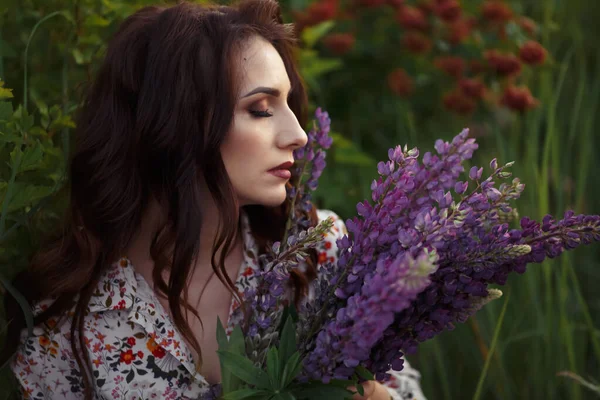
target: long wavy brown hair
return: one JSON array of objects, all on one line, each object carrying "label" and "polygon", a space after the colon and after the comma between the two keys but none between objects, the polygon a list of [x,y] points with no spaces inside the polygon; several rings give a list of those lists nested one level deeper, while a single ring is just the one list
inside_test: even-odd
[{"label": "long wavy brown hair", "polygon": [[[203,218],[200,208],[200,176],[217,204],[222,226],[212,248],[212,268],[223,284],[239,299],[240,295],[225,270],[224,259],[233,245],[239,226],[239,207],[220,154],[220,147],[232,123],[237,91],[234,56],[251,37],[258,35],[270,42],[282,58],[292,85],[289,104],[302,126],[306,126],[306,93],[294,61],[294,34],[290,25],[283,24],[278,3],[273,0],[245,0],[234,6],[208,6],[184,2],[170,7],[154,6],[142,8],[123,22],[108,44],[106,54],[77,114],[76,145],[69,167],[70,202],[63,226],[33,258],[28,268],[15,278],[14,284],[32,306],[44,299],[56,298],[51,306],[34,318],[35,325],[74,310],[70,329],[72,351],[83,376],[86,398],[91,399],[93,393],[87,348],[84,344],[83,329],[86,310],[94,289],[106,269],[121,256],[140,227],[142,218],[152,199],[157,201],[167,220],[153,238],[150,252],[154,261],[153,278],[157,293],[167,298],[174,323],[202,360],[201,349],[181,308],[189,309],[200,319],[189,303],[186,288],[198,247]],[[287,199],[280,207],[244,206],[260,251],[264,252],[268,242],[281,240],[290,205]],[[5,300],[6,314],[10,323],[0,362],[10,359],[26,323],[17,302],[7,293]],[[307,284],[315,277],[316,255],[313,251],[306,273],[293,272],[289,279],[297,302],[306,291]],[[162,276],[165,270],[170,271],[167,283]],[[316,223],[314,208],[310,218]]]}]

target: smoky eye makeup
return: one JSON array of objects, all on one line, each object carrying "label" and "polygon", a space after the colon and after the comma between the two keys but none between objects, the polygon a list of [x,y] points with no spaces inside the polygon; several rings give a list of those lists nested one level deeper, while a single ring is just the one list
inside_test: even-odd
[{"label": "smoky eye makeup", "polygon": [[266,99],[261,99],[263,100],[257,101],[248,107],[248,112],[253,116],[259,118],[265,118],[273,116],[272,110],[270,109],[269,104],[270,102]]},{"label": "smoky eye makeup", "polygon": [[267,109],[263,110],[252,110],[252,108],[249,112],[255,117],[260,118],[267,118],[272,116],[273,115],[271,111]]}]

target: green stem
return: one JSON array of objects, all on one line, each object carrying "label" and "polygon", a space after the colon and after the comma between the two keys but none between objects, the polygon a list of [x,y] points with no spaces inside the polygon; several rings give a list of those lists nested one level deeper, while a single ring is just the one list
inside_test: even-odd
[{"label": "green stem", "polygon": [[500,332],[507,307],[510,296],[510,292],[508,292],[501,312],[499,318],[498,322],[495,329],[494,334],[490,348],[487,356],[485,362],[484,367],[479,379],[476,390],[473,400],[478,400],[481,396],[482,391],[484,382],[486,377],[492,357],[496,348]]},{"label": "green stem", "polygon": [[0,12],[0,80],[5,80],[4,71],[4,64],[3,49],[2,45],[3,41],[2,36],[2,31],[4,15]]},{"label": "green stem", "polygon": [[[27,110],[28,96],[28,52],[30,44],[34,35],[38,28],[42,23],[55,16],[61,15],[70,22],[70,20],[65,16],[64,11],[57,11],[49,14],[36,23],[31,32],[28,39],[25,50],[24,55],[24,73],[23,106],[25,112]],[[23,117],[25,114],[23,112]]]},{"label": "green stem", "polygon": [[[523,243],[523,244],[530,245],[536,242],[561,235],[562,234],[566,234],[562,231],[558,232],[556,232],[547,234],[534,238],[528,240]],[[570,232],[579,233],[591,232],[590,231],[590,227],[586,227],[580,229],[570,230]]]}]

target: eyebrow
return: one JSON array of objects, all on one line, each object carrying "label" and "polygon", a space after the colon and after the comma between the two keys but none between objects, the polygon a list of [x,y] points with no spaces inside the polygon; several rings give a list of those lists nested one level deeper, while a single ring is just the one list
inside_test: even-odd
[{"label": "eyebrow", "polygon": [[[279,97],[281,95],[281,91],[279,89],[261,86],[254,89],[241,98],[245,98],[253,95],[259,93],[264,93],[271,96],[275,97]],[[293,92],[291,88],[289,93]]]}]

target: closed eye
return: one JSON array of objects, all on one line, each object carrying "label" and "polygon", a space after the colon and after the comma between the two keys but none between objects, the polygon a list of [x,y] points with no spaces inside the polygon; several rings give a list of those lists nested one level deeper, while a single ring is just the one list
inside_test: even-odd
[{"label": "closed eye", "polygon": [[255,117],[260,118],[266,118],[271,117],[274,115],[267,109],[265,110],[249,110],[250,114],[251,114]]}]

